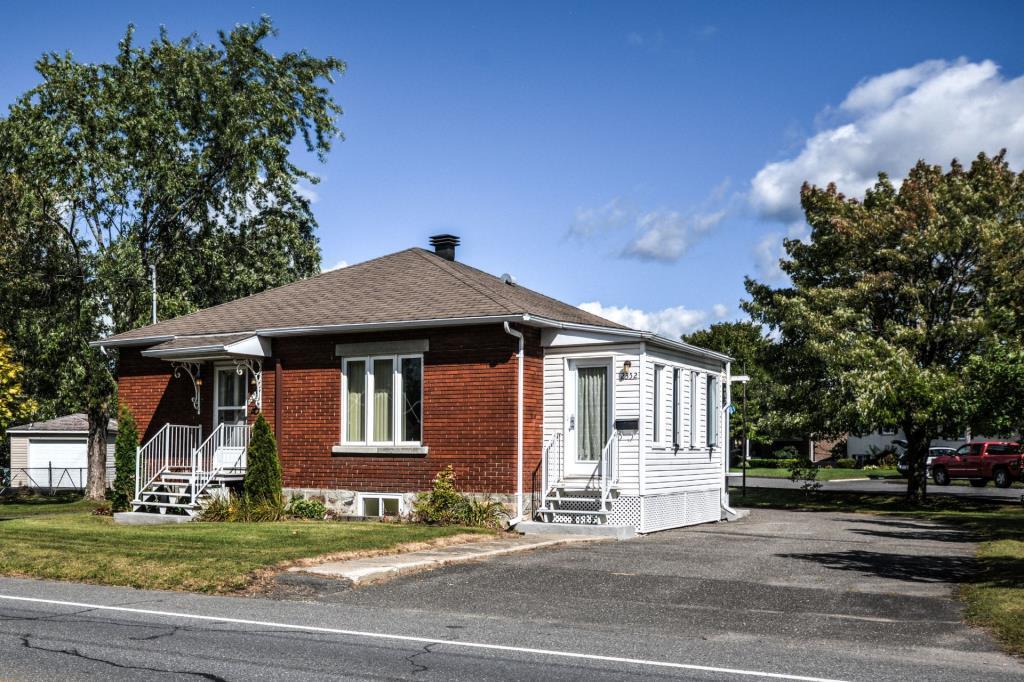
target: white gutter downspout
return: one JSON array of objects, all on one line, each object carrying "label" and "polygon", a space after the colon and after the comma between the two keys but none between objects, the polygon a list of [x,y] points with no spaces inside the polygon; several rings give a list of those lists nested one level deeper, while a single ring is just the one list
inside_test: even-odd
[{"label": "white gutter downspout", "polygon": [[509,322],[505,320],[504,325],[505,332],[517,338],[519,343],[517,359],[517,372],[518,376],[517,385],[517,500],[516,517],[509,521],[510,526],[517,524],[523,520],[524,514],[523,480],[524,451],[523,430],[524,370],[524,335],[520,331],[512,329]]},{"label": "white gutter downspout", "polygon": [[[723,452],[723,464],[721,498],[721,507],[730,517],[735,518],[739,516],[737,512],[729,506],[728,475],[730,458],[731,432],[731,422],[728,409],[724,409],[725,429],[725,434]],[[731,362],[726,362],[725,367],[726,371],[725,392],[727,406],[731,406]],[[721,409],[717,405],[715,409]]]}]

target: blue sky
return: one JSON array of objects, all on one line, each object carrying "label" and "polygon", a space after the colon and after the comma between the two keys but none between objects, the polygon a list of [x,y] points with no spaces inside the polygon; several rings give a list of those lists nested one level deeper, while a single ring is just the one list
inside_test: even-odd
[{"label": "blue sky", "polygon": [[348,62],[348,72],[332,89],[345,111],[341,124],[346,136],[323,166],[307,161],[324,180],[315,189],[324,267],[359,261],[414,245],[426,246],[428,235],[445,230],[462,236],[459,259],[496,274],[511,272],[522,284],[639,326],[674,333],[737,316],[745,275],[779,282],[775,262],[782,237],[806,235],[796,207],[799,183],[834,179],[851,194],[860,193],[875,171],[884,169],[897,178],[919,157],[938,163],[1008,146],[1015,167],[1024,167],[1024,53],[1018,36],[1024,15],[1022,3],[858,3],[844,8],[830,3],[482,3],[218,2],[5,3],[0,31],[0,101],[6,104],[37,82],[32,63],[43,51],[72,51],[80,60],[108,60],[129,21],[146,40],[163,24],[177,37],[193,31],[212,41],[217,30],[269,14],[281,31],[272,48],[334,55]]}]

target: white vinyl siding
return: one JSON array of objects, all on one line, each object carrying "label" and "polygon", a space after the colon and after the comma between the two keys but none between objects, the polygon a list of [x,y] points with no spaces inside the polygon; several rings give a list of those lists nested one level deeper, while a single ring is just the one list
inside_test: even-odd
[{"label": "white vinyl siding", "polygon": [[[644,457],[645,496],[721,489],[723,482],[723,455],[721,446],[709,447],[706,437],[708,399],[707,392],[708,378],[713,376],[719,387],[724,379],[724,366],[705,359],[648,346],[647,351],[651,373],[649,387],[653,387],[653,365],[665,366],[672,376],[671,387],[680,393],[678,401],[672,399],[673,409],[665,411],[665,418],[672,421],[665,426],[670,434],[678,434],[678,443],[656,442],[651,437],[647,438],[647,451]],[[648,394],[645,399],[650,422],[653,426],[654,394],[652,388],[648,388]],[[678,385],[674,378],[678,371]]]},{"label": "white vinyl siding", "polygon": [[[639,344],[607,344],[599,346],[582,348],[576,347],[550,347],[545,349],[544,366],[543,447],[547,446],[556,434],[562,434],[564,447],[565,416],[564,393],[566,377],[568,373],[567,360],[571,358],[585,359],[612,358],[613,401],[612,412],[614,419],[640,419],[640,348]],[[639,435],[624,435],[616,441],[619,464],[619,489],[622,494],[639,494]],[[629,373],[623,372],[627,360],[630,364]],[[649,391],[651,384],[648,378],[647,386]],[[651,372],[649,363],[646,371]]]}]

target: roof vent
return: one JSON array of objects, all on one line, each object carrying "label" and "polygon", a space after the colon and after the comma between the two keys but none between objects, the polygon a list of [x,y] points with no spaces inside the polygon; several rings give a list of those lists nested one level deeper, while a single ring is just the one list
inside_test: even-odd
[{"label": "roof vent", "polygon": [[514,276],[509,273],[503,273],[500,278],[504,282],[509,285],[515,285],[516,281]]},{"label": "roof vent", "polygon": [[455,248],[459,245],[460,241],[459,237],[449,234],[440,234],[430,237],[430,243],[434,248],[436,255],[450,261],[455,261]]}]

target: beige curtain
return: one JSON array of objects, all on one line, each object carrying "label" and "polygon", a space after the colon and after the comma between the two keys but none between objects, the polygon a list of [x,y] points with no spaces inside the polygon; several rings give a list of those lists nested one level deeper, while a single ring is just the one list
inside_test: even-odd
[{"label": "beige curtain", "polygon": [[374,442],[385,442],[393,440],[393,402],[394,368],[392,359],[373,361],[374,382],[373,437]]},{"label": "beige curtain", "polygon": [[577,373],[577,459],[583,461],[597,461],[608,438],[607,369],[603,367],[579,367]]},{"label": "beige curtain", "polygon": [[351,442],[360,442],[365,440],[364,434],[366,411],[365,395],[366,391],[366,371],[365,362],[361,361],[347,362],[347,390],[346,403],[347,407],[346,420],[346,441]]}]

